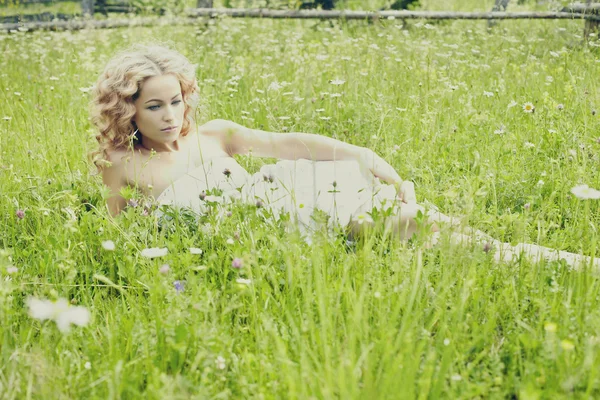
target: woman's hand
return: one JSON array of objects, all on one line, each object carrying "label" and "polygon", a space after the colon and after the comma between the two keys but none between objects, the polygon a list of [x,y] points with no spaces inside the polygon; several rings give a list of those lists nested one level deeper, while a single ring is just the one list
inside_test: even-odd
[{"label": "woman's hand", "polygon": [[393,167],[381,157],[371,150],[366,148],[361,148],[359,152],[358,161],[361,167],[376,177],[386,182],[386,183],[394,185],[398,191],[398,196],[404,203],[416,203],[416,196],[413,183],[409,181],[403,181]]},{"label": "woman's hand", "polygon": [[399,185],[403,182],[399,175],[391,165],[373,151],[366,148],[362,148],[359,150],[358,161],[362,168],[366,169],[376,177],[384,181],[389,184]]}]

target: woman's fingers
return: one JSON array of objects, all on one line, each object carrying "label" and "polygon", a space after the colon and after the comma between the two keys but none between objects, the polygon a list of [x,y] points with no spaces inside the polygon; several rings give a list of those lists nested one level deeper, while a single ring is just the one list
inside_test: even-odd
[{"label": "woman's fingers", "polygon": [[414,183],[410,181],[403,181],[400,185],[399,189],[399,193],[403,202],[407,203],[415,203],[417,202],[415,189],[414,188]]}]

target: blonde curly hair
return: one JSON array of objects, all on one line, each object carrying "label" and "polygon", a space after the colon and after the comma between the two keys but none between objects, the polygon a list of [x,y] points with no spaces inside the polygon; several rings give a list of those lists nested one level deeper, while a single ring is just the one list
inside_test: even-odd
[{"label": "blonde curly hair", "polygon": [[109,164],[107,150],[128,148],[141,139],[132,118],[135,114],[134,102],[139,96],[143,83],[150,77],[172,74],[179,80],[183,99],[185,105],[184,120],[182,124],[181,135],[186,136],[192,127],[193,119],[193,111],[198,103],[198,94],[199,88],[197,83],[195,67],[187,58],[178,52],[167,47],[159,45],[137,45],[116,54],[109,62],[95,84],[91,104],[91,115],[92,123],[98,128],[98,133],[95,137],[100,147],[89,156],[99,172]]}]

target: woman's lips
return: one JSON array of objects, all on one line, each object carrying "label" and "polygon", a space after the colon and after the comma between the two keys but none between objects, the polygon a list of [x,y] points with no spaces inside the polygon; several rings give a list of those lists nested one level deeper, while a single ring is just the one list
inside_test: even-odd
[{"label": "woman's lips", "polygon": [[173,126],[175,127],[166,128],[161,130],[161,131],[166,132],[172,132],[176,130],[177,128],[177,126]]}]

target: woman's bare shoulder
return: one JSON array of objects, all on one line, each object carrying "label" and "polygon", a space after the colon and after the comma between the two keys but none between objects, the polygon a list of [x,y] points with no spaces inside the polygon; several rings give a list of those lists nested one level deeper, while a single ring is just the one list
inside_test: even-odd
[{"label": "woman's bare shoulder", "polygon": [[106,150],[107,157],[107,161],[109,161],[112,167],[122,164],[128,157],[132,155],[131,150],[123,149],[118,149],[110,148]]}]

